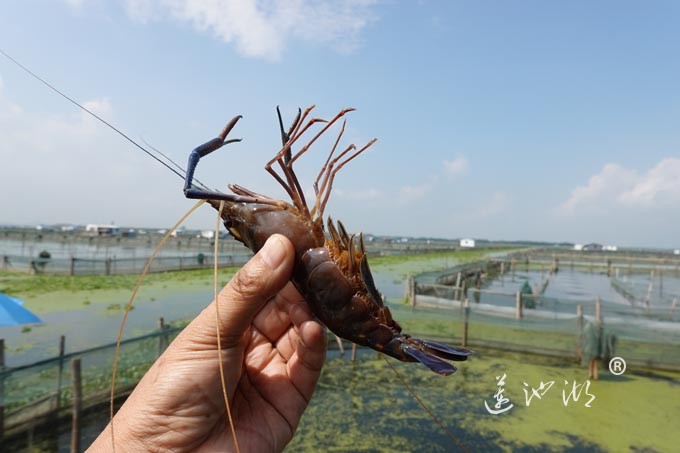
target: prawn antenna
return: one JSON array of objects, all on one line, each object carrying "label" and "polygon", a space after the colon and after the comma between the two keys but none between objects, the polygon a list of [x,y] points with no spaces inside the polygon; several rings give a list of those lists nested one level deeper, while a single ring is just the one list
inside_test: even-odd
[{"label": "prawn antenna", "polygon": [[397,377],[406,388],[411,395],[417,402],[431,417],[435,422],[456,444],[462,451],[468,453],[468,451],[459,439],[448,429],[437,415],[420,399],[412,388],[397,370],[395,366],[382,354],[380,355],[390,367]]},{"label": "prawn antenna", "polygon": [[223,209],[226,201],[220,201],[215,230],[213,276],[213,287],[214,291],[216,332],[218,355],[218,360],[220,377],[224,400],[229,424],[233,438],[236,453],[240,453],[240,449],[236,433],[235,426],[228,397],[227,384],[224,368],[221,340],[222,335],[220,327],[221,319],[219,309],[218,274],[219,260],[219,233]]},{"label": "prawn antenna", "polygon": [[[80,109],[107,126],[133,145],[167,168],[172,172],[184,180],[185,176],[177,170],[173,168],[167,163],[131,138],[125,133],[69,96],[32,71],[10,55],[0,48],[0,53],[9,60],[25,72],[71,103]],[[199,180],[193,179],[200,184],[203,185]],[[181,167],[180,168],[181,171],[185,172]]]},{"label": "prawn antenna", "polygon": [[111,439],[112,451],[115,453],[116,449],[114,434],[114,420],[115,406],[114,408],[116,382],[121,343],[125,327],[132,305],[145,278],[149,272],[156,257],[170,236],[180,227],[183,222],[206,201],[200,199],[190,210],[186,212],[178,222],[170,229],[166,233],[153,251],[137,281],[129,300],[125,307],[117,338],[112,369],[110,395],[110,421],[109,425],[111,433]]}]

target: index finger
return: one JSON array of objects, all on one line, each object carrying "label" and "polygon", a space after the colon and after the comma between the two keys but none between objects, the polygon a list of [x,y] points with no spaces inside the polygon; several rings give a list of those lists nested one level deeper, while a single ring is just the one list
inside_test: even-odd
[{"label": "index finger", "polygon": [[320,375],[325,359],[327,346],[326,329],[315,319],[306,305],[301,304],[291,308],[290,315],[293,325],[298,334],[297,348],[286,364],[288,374],[291,381],[306,401],[310,401]]},{"label": "index finger", "polygon": [[271,342],[274,343],[287,331],[291,324],[289,312],[292,307],[297,304],[305,304],[304,300],[290,281],[274,298],[259,311],[253,320],[253,326]]}]

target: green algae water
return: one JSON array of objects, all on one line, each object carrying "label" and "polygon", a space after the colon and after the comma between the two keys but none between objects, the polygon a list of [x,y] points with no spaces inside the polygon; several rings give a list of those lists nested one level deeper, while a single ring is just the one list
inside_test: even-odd
[{"label": "green algae water", "polygon": [[[447,377],[439,376],[417,364],[393,362],[399,372],[465,447],[469,451],[675,451],[680,439],[676,425],[680,410],[680,374],[654,374],[630,371],[619,377],[602,372],[600,380],[591,382],[589,393],[596,397],[587,408],[585,395],[564,405],[562,390],[568,395],[573,382],[583,383],[587,377],[585,370],[566,361],[535,356],[477,350],[477,355],[460,364],[458,373]],[[409,451],[438,452],[459,451],[457,446],[416,402],[387,365],[374,351],[363,351],[354,363],[347,358],[331,357],[324,367],[320,383],[295,437],[286,452],[347,451],[376,452]],[[495,404],[496,377],[505,373],[505,395],[514,406],[507,412],[497,415],[488,413],[483,403]],[[541,382],[555,381],[553,387],[540,399],[534,398],[526,406],[523,381],[537,388]]]},{"label": "green algae water", "polygon": [[[531,355],[484,350],[479,350],[466,362],[460,363],[458,372],[448,377],[438,376],[416,363],[403,363],[390,359],[400,374],[469,452],[623,452],[675,452],[680,439],[676,425],[680,409],[680,374],[630,370],[619,376],[601,372],[600,380],[592,382],[588,390],[595,398],[587,408],[585,395],[565,406],[562,397],[565,381],[582,383],[586,378],[586,370],[567,361]],[[286,452],[450,452],[461,451],[418,404],[386,363],[374,350],[360,350],[355,363],[331,350],[316,391]],[[18,451],[69,451],[70,422],[56,423],[52,432],[35,433]],[[83,446],[89,445],[109,421],[107,409],[87,415],[83,429]],[[493,407],[498,374],[505,374],[504,395],[514,407],[503,414],[493,415],[486,410],[484,401]],[[525,402],[523,381],[536,388],[540,382],[554,381],[554,386],[539,399],[533,398],[528,407]]]},{"label": "green algae water", "polygon": [[[417,393],[469,451],[675,451],[680,435],[675,426],[680,415],[680,375],[631,368],[621,377],[602,372],[600,381],[590,383],[589,392],[596,397],[589,408],[584,406],[585,397],[564,406],[561,391],[573,382],[583,384],[588,370],[563,359],[474,348],[476,355],[458,365],[459,371],[452,376],[440,377],[416,363],[392,362]],[[316,392],[287,451],[407,451],[439,452],[458,451],[457,446],[416,402],[388,365],[371,350],[361,350],[355,363],[331,350]],[[379,287],[391,300],[394,315],[406,331],[427,338],[450,339],[461,335],[462,324],[457,310],[445,313],[395,304],[403,296],[404,279],[407,274],[449,266],[464,260],[460,254],[434,254],[420,257],[385,257],[370,261]],[[194,277],[185,282],[175,276],[169,281],[162,277],[152,277],[146,302],[143,297],[132,318],[155,321],[158,315],[171,313],[169,301],[175,296],[183,306],[196,298],[198,310],[210,299],[211,279]],[[573,349],[573,338],[562,338],[559,332],[516,331],[506,322],[489,325],[478,323],[471,326],[471,338],[491,338],[522,343],[525,339],[540,344]],[[115,298],[105,291],[126,291],[117,282],[98,282],[96,290],[74,291],[64,287],[64,299],[78,297],[79,305],[87,297],[89,307],[101,311]],[[67,422],[49,442],[33,437],[31,451],[40,451],[43,442],[45,451],[68,451],[70,429]],[[485,409],[484,401],[493,406],[498,376],[506,374],[504,394],[514,406],[507,413],[492,415]],[[85,427],[83,445],[88,445],[108,422],[108,414],[104,412],[87,417],[89,425]],[[555,385],[540,399],[535,398],[526,406],[523,382],[534,387],[553,380]],[[46,297],[45,293],[25,287],[26,296]],[[163,305],[162,311],[151,312],[151,305]],[[45,301],[45,314],[53,301]],[[652,345],[657,354],[661,346]],[[49,327],[34,329],[33,334]],[[72,310],[69,315],[73,324],[74,314]]]}]

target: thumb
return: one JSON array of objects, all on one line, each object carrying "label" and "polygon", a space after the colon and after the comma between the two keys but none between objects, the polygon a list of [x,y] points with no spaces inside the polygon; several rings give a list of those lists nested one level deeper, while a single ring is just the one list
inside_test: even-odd
[{"label": "thumb", "polygon": [[[245,332],[251,324],[254,317],[270,299],[278,293],[288,282],[292,271],[295,251],[291,243],[285,236],[276,234],[271,236],[257,254],[249,260],[243,268],[238,271],[218,296],[221,335],[223,339],[223,347],[230,347],[238,343]],[[188,329],[197,336],[215,338],[216,309],[214,300],[190,325]]]}]

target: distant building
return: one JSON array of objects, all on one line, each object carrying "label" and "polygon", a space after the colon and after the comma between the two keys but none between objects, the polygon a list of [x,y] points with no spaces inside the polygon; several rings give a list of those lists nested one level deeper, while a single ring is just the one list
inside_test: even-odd
[{"label": "distant building", "polygon": [[[168,229],[160,229],[156,231],[158,232],[156,233],[164,235],[168,232]],[[171,237],[177,237],[177,230],[173,230],[170,234]]]},{"label": "distant building", "polygon": [[602,244],[594,243],[590,243],[585,245],[584,245],[582,249],[584,251],[602,251],[604,247],[603,246]]},{"label": "distant building", "polygon": [[605,245],[603,248],[604,251],[609,251],[616,252],[618,249],[619,248],[615,245]]},{"label": "distant building", "polygon": [[215,231],[213,230],[205,230],[200,232],[200,237],[207,239],[214,239],[215,233]]},{"label": "distant building", "polygon": [[575,244],[574,246],[574,250],[578,251],[582,251],[584,247],[584,245],[582,244]]},{"label": "distant building", "polygon": [[675,249],[674,251],[674,255],[680,255],[680,249]]},{"label": "distant building", "polygon": [[460,243],[460,247],[467,248],[474,248],[475,246],[475,240],[473,239],[469,239],[465,238],[467,239],[461,239],[459,245]]},{"label": "distant building", "polygon": [[86,234],[97,236],[116,236],[120,234],[120,227],[112,224],[88,224],[85,229]]},{"label": "distant building", "polygon": [[137,236],[137,231],[134,229],[130,228],[121,232],[122,237],[131,238],[136,238]]}]

